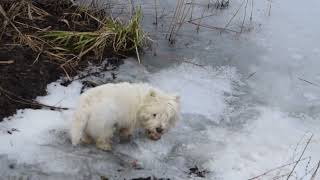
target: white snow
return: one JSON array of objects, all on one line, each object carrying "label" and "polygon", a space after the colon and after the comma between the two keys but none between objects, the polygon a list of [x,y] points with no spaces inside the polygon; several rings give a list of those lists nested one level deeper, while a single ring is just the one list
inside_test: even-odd
[{"label": "white snow", "polygon": [[[263,173],[280,166],[297,161],[302,151],[306,144],[308,139],[313,134],[310,132],[319,132],[320,128],[312,118],[304,117],[291,117],[284,113],[276,109],[263,107],[258,108],[261,113],[259,117],[253,123],[246,125],[245,129],[242,132],[233,134],[226,139],[228,145],[211,163],[209,167],[213,170],[217,171],[221,178],[226,179],[247,179]],[[303,160],[296,168],[294,177],[305,179],[309,179],[311,175],[310,172],[305,178],[305,171],[313,170],[320,157],[319,134],[315,134],[311,141],[306,152],[303,157],[311,157],[309,167],[307,165],[309,159]],[[272,172],[266,176],[264,176],[260,179],[271,179],[281,175],[289,173],[294,165],[290,165]],[[210,135],[215,136],[215,132],[211,132]],[[303,123],[300,121],[306,121]]]},{"label": "white snow", "polygon": [[[155,143],[137,134],[137,138],[133,145],[116,145],[114,151],[128,155],[132,158],[137,159],[145,166],[155,169],[171,165],[161,161],[164,158],[169,158],[171,154],[174,161],[180,158],[182,169],[186,160],[188,162],[188,157],[199,156],[205,161],[209,154],[205,152],[210,150],[211,146],[200,143],[199,145],[204,146],[203,155],[199,155],[196,144],[199,137],[187,139],[183,132],[184,131],[195,135],[199,132],[194,132],[194,128],[199,128],[203,129],[199,135],[208,131],[205,126],[207,119],[214,121],[218,121],[218,116],[222,114],[226,106],[224,99],[224,93],[232,93],[232,81],[239,81],[239,78],[234,68],[229,67],[211,68],[195,68],[189,64],[181,64],[176,67],[158,72],[154,74],[149,74],[149,81],[155,85],[171,92],[180,93],[182,101],[182,110],[184,113],[197,114],[202,114],[208,118],[197,117],[205,121],[201,123],[192,123],[194,127],[190,127],[184,120],[178,124],[179,129],[174,129],[160,141]],[[1,124],[0,149],[0,154],[6,154],[10,160],[16,160],[19,164],[23,163],[30,164],[41,164],[41,170],[49,173],[66,173],[72,175],[79,173],[79,168],[66,172],[65,170],[66,166],[76,166],[73,161],[74,157],[70,158],[70,153],[77,151],[77,148],[73,149],[69,141],[68,130],[72,110],[66,111],[36,110],[27,109],[23,110],[19,110],[18,113]],[[38,97],[37,100],[42,103],[52,105],[59,107],[67,107],[72,109],[75,105],[79,96],[82,85],[77,80],[67,87],[61,86],[59,82],[49,84],[47,90],[49,95],[42,97]],[[183,148],[187,148],[178,153],[190,153],[189,155],[180,157],[175,153],[173,148]],[[122,67],[133,67],[135,71],[140,68],[129,61]],[[124,71],[119,77],[129,78]],[[18,129],[10,134],[6,132],[13,128]],[[136,75],[142,75],[146,72],[142,70]],[[170,171],[181,171],[179,167]],[[115,162],[107,161],[105,163],[113,164]],[[166,81],[168,75],[171,77],[169,81]],[[190,96],[193,92],[197,92],[194,96]],[[204,109],[200,108],[201,101]],[[180,86],[171,86],[178,83]],[[196,119],[192,116],[187,119]],[[200,103],[192,103],[195,100]],[[211,140],[205,137],[205,141]],[[104,155],[104,152],[97,152]],[[197,107],[193,104],[199,104]],[[189,77],[192,73],[193,77]],[[75,153],[75,157],[79,156]]]},{"label": "white snow", "polygon": [[[9,155],[9,158],[12,158],[16,160],[20,163],[36,164],[45,162],[51,159],[54,154],[51,154],[46,145],[50,145],[57,137],[55,137],[61,133],[66,133],[69,121],[66,116],[69,112],[59,112],[48,110],[37,110],[28,109],[24,110],[19,110],[15,116],[11,117],[0,124],[1,133],[0,140],[1,144],[0,149],[0,153]],[[52,83],[48,85],[48,96],[38,98],[39,102],[56,106],[73,107],[80,93],[81,84],[78,82],[74,82],[67,87],[62,86],[58,83]],[[50,165],[53,161],[50,163],[46,163],[42,165]],[[12,128],[17,129],[16,131],[12,131]],[[11,135],[6,131],[11,131]],[[63,171],[63,167],[61,167],[60,171]]]},{"label": "white snow", "polygon": [[208,67],[196,67],[193,65],[184,63],[159,72],[152,75],[150,79],[150,82],[168,91],[177,93],[181,96],[182,106],[182,113],[188,113],[201,114],[214,121],[217,122],[219,121],[219,117],[223,112],[227,105],[226,105],[224,97],[225,93],[231,94],[233,89],[231,82],[240,82],[239,77],[237,73],[235,68],[231,67],[220,67],[216,68]]}]

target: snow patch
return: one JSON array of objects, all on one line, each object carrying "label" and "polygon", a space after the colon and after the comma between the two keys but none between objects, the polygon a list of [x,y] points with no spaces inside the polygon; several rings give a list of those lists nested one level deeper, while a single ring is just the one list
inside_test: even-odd
[{"label": "snow patch", "polygon": [[[261,177],[263,179],[271,179],[284,174],[288,174],[293,167],[294,161],[297,161],[312,133],[314,135],[308,148],[303,156],[304,160],[299,163],[294,172],[294,176],[304,179],[309,179],[312,173],[308,172],[313,170],[320,158],[320,146],[318,145],[320,136],[318,132],[320,128],[314,124],[311,119],[306,116],[294,117],[275,109],[264,107],[258,107],[259,112],[261,113],[259,117],[240,131],[227,134],[227,131],[219,131],[227,137],[225,140],[227,147],[216,154],[216,158],[207,164],[209,169],[216,172],[224,179],[248,179],[280,166],[291,163],[291,165],[276,170]],[[215,138],[217,133],[213,131],[208,132],[210,137]],[[311,157],[310,159],[305,157]]]},{"label": "snow patch", "polygon": [[227,106],[225,102],[225,94],[231,94],[233,90],[232,82],[240,82],[240,77],[235,68],[226,66],[214,68],[210,67],[198,67],[191,64],[184,63],[179,65],[156,73],[151,75],[150,82],[155,85],[170,92],[178,93],[181,97],[181,106],[182,112],[187,113],[191,113],[200,114],[205,116],[213,121],[218,122],[219,117],[223,112]]}]

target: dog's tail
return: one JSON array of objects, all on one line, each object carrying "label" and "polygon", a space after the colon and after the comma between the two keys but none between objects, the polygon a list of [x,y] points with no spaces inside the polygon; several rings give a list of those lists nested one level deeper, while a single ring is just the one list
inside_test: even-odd
[{"label": "dog's tail", "polygon": [[80,142],[83,135],[83,133],[87,125],[88,118],[86,114],[82,111],[78,110],[74,113],[70,131],[72,144],[74,145],[78,145]]}]

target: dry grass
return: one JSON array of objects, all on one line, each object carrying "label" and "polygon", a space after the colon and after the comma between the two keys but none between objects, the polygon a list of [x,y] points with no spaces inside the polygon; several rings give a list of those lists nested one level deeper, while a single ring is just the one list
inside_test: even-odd
[{"label": "dry grass", "polygon": [[[141,28],[140,23],[141,13],[140,9],[135,10],[131,19],[125,22],[118,19],[114,19],[106,13],[105,9],[97,9],[93,2],[91,6],[73,6],[71,2],[67,0],[58,0],[51,4],[49,9],[43,8],[43,9],[31,0],[6,0],[0,3],[0,29],[2,33],[0,35],[0,42],[4,34],[7,38],[11,38],[14,44],[27,46],[38,53],[35,62],[42,56],[46,56],[55,63],[59,64],[68,75],[67,69],[75,69],[81,60],[85,59],[87,56],[96,57],[101,60],[105,54],[119,56],[123,56],[135,54],[140,63],[139,50],[144,44],[145,36]],[[58,23],[62,26],[67,28],[40,27],[47,22],[45,21],[52,19],[56,15],[51,12],[59,13]],[[67,12],[61,12],[63,8],[67,9]]]},{"label": "dry grass", "polygon": [[181,28],[184,23],[185,23],[186,19],[190,14],[191,17],[192,8],[193,6],[188,3],[187,4],[187,0],[177,0],[177,2],[173,17],[173,18],[169,26],[169,31],[168,29],[167,37],[170,43],[172,44],[176,43],[175,42],[177,34]]},{"label": "dry grass", "polygon": [[119,54],[135,51],[138,55],[137,50],[142,47],[143,43],[144,37],[143,33],[140,27],[140,10],[138,10],[127,24],[122,23],[121,21],[117,20],[110,19],[101,21],[102,24],[101,28],[96,31],[90,32],[61,31],[44,31],[40,33],[40,37],[46,41],[51,47],[51,51],[58,55],[62,57],[67,57],[71,54],[75,55],[79,59],[86,55],[90,52],[93,52],[96,57],[102,58],[105,49],[112,50],[114,53]]},{"label": "dry grass", "polygon": [[[261,174],[254,177],[249,178],[248,180],[269,179],[275,179],[273,180],[280,179],[285,179],[287,180],[292,179],[309,180],[313,180],[320,177],[317,177],[317,173],[320,167],[320,161],[316,159],[316,163],[315,165],[312,161],[313,157],[309,156],[306,155],[306,149],[310,146],[313,136],[312,132],[311,134],[307,132],[303,136],[298,142],[295,148],[294,147],[294,152],[293,161],[274,168],[268,170]],[[304,169],[304,174],[301,170]],[[296,155],[300,155],[297,158]],[[301,171],[298,174],[297,171]]]}]

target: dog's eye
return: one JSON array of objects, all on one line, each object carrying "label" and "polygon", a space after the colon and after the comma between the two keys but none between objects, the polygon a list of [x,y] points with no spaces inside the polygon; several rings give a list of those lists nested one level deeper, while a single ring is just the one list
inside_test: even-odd
[{"label": "dog's eye", "polygon": [[156,117],[157,115],[158,114],[153,114],[153,117]]}]

